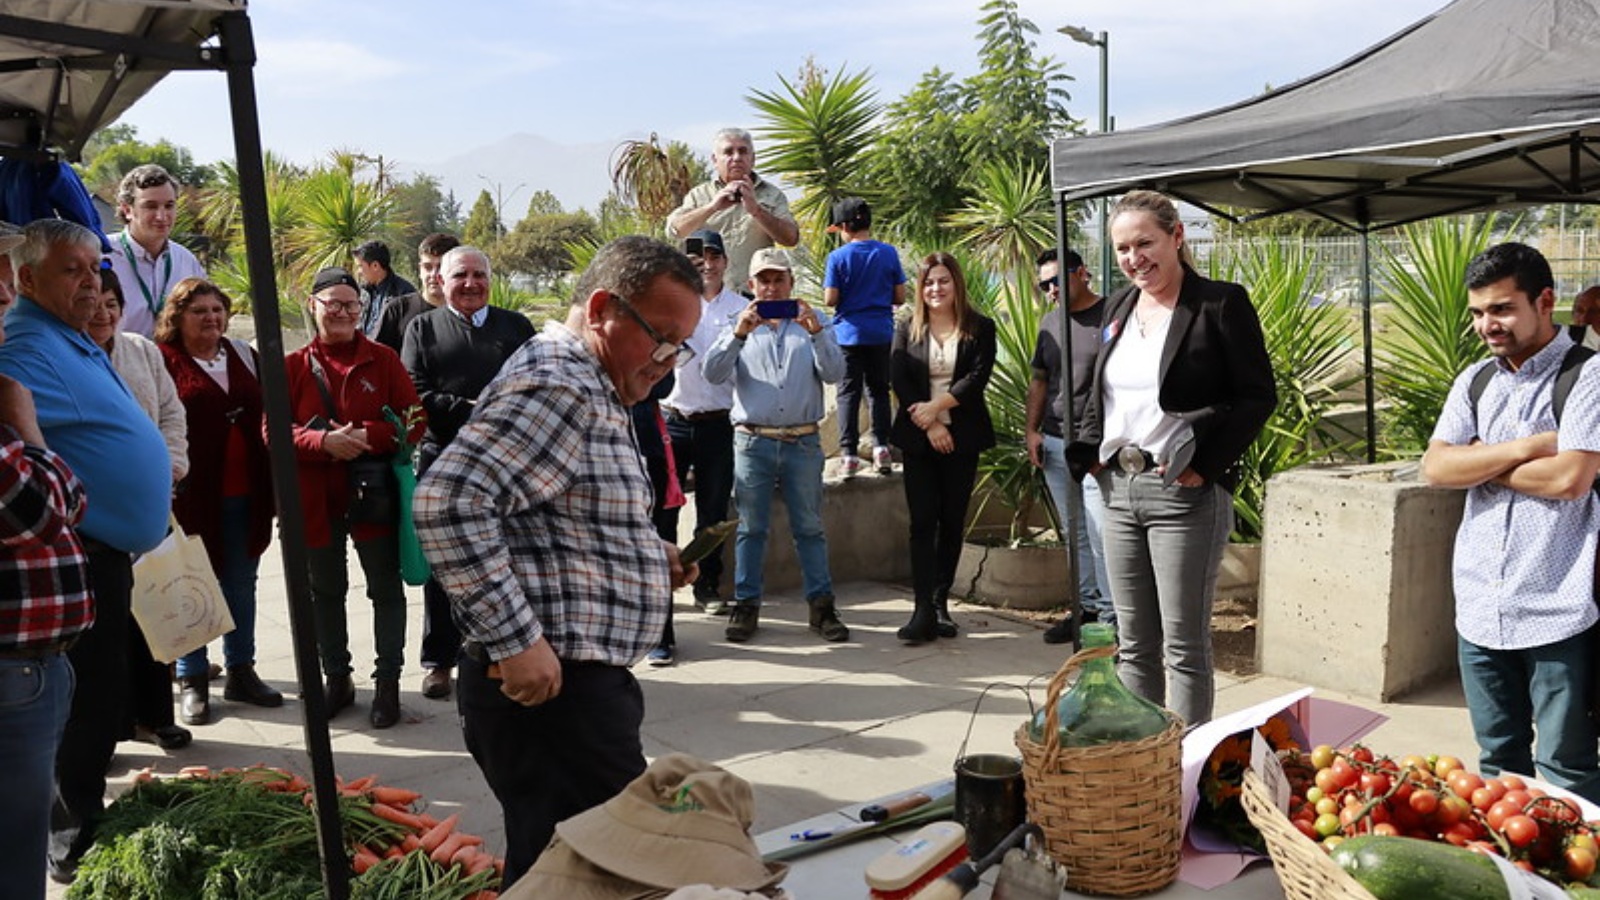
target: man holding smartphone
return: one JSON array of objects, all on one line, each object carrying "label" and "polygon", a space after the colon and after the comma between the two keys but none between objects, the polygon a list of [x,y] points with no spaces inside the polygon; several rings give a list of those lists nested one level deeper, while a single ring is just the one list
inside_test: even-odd
[{"label": "man holding smartphone", "polygon": [[750,261],[757,250],[779,244],[791,247],[798,242],[800,233],[783,190],[756,174],[753,139],[749,132],[739,128],[723,128],[714,136],[712,158],[716,177],[691,189],[680,206],[667,218],[667,230],[672,236],[682,238],[700,229],[711,229],[720,234],[728,260],[726,276],[729,284],[743,287],[746,282]]},{"label": "man holding smartphone", "polygon": [[792,299],[794,280],[788,253],[769,247],[754,252],[750,285],[757,299],[744,308],[706,354],[702,373],[713,383],[732,383],[734,436],[734,501],[740,521],[735,541],[735,599],[725,636],[730,642],[747,642],[757,630],[772,496],[781,487],[802,574],[811,630],[830,642],[847,641],[850,630],[837,618],[821,512],[824,456],[820,444],[818,421],[824,416],[823,383],[837,383],[845,371],[845,360],[832,332],[809,304]]}]

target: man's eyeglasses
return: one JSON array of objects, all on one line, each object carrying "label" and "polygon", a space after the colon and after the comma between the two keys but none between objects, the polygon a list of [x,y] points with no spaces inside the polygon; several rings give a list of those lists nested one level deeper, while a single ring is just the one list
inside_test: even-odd
[{"label": "man's eyeglasses", "polygon": [[657,343],[649,357],[655,364],[664,364],[671,363],[676,366],[682,366],[695,357],[695,351],[686,343],[675,343],[668,340],[644,319],[627,299],[619,294],[613,292],[609,295],[649,337]]},{"label": "man's eyeglasses", "polygon": [[328,311],[352,315],[360,313],[364,305],[362,301],[331,301],[320,297],[315,299]]}]

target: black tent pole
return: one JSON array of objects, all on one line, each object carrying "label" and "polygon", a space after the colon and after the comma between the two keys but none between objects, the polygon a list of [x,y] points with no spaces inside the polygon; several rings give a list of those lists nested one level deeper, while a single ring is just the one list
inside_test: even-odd
[{"label": "black tent pole", "polygon": [[[1064,450],[1071,446],[1076,436],[1073,408],[1074,385],[1073,372],[1072,324],[1066,266],[1067,238],[1066,202],[1064,193],[1056,192],[1055,197],[1055,212],[1057,239],[1057,270],[1059,305],[1062,317],[1062,326],[1060,335],[1062,368],[1059,398],[1063,409],[1062,424]],[[1069,485],[1066,498],[1067,521],[1060,523],[1062,530],[1061,538],[1066,550],[1069,564],[1068,594],[1070,615],[1074,622],[1072,647],[1079,647],[1078,628],[1082,621],[1079,568],[1085,561],[1079,559],[1076,536],[1083,516],[1081,491],[1073,491]],[[1069,467],[1067,477],[1070,481],[1072,474]]]},{"label": "black tent pole", "polygon": [[338,808],[332,751],[315,637],[296,461],[292,446],[283,343],[272,254],[257,105],[253,79],[255,56],[251,26],[245,11],[222,14],[217,23],[229,92],[246,251],[258,345],[269,450],[277,507],[280,545],[297,673],[301,689],[304,737],[310,760],[324,885],[328,900],[346,900],[349,895],[349,866]]},{"label": "black tent pole", "polygon": [[1368,213],[1364,197],[1357,205],[1358,220],[1362,227],[1359,233],[1361,238],[1360,250],[1363,347],[1363,369],[1365,404],[1366,458],[1369,464],[1376,462],[1376,429],[1371,269],[1370,247],[1371,233],[1368,227]]}]

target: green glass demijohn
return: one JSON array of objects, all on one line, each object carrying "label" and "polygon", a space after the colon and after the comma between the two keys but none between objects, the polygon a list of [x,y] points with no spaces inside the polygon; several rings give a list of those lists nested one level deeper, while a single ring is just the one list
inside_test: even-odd
[{"label": "green glass demijohn", "polygon": [[[1117,675],[1113,656],[1106,656],[1083,662],[1073,686],[1061,695],[1057,704],[1059,745],[1063,747],[1079,747],[1140,740],[1162,733],[1170,725],[1167,713],[1158,706],[1132,692]],[[1115,646],[1115,632],[1110,626],[1092,622],[1083,626],[1081,632],[1081,645],[1084,649]],[[1031,739],[1042,743],[1046,710],[1041,709],[1036,715],[1031,730]]]}]

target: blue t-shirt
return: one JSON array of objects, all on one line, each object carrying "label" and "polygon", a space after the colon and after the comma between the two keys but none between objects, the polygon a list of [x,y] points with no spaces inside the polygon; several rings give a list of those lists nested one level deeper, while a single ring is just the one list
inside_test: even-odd
[{"label": "blue t-shirt", "polygon": [[19,381],[32,392],[38,423],[50,448],[65,460],[86,487],[87,509],[78,532],[120,550],[138,554],[155,548],[165,536],[170,509],[171,465],[164,439],[152,420],[145,414],[101,348],[26,297],[20,297],[6,317],[6,341],[0,345],[0,372]]},{"label": "blue t-shirt", "polygon": [[850,241],[832,252],[827,256],[824,287],[839,290],[839,301],[835,310],[835,335],[840,346],[887,345],[893,342],[893,308],[894,288],[906,281],[896,248],[876,240]]}]

